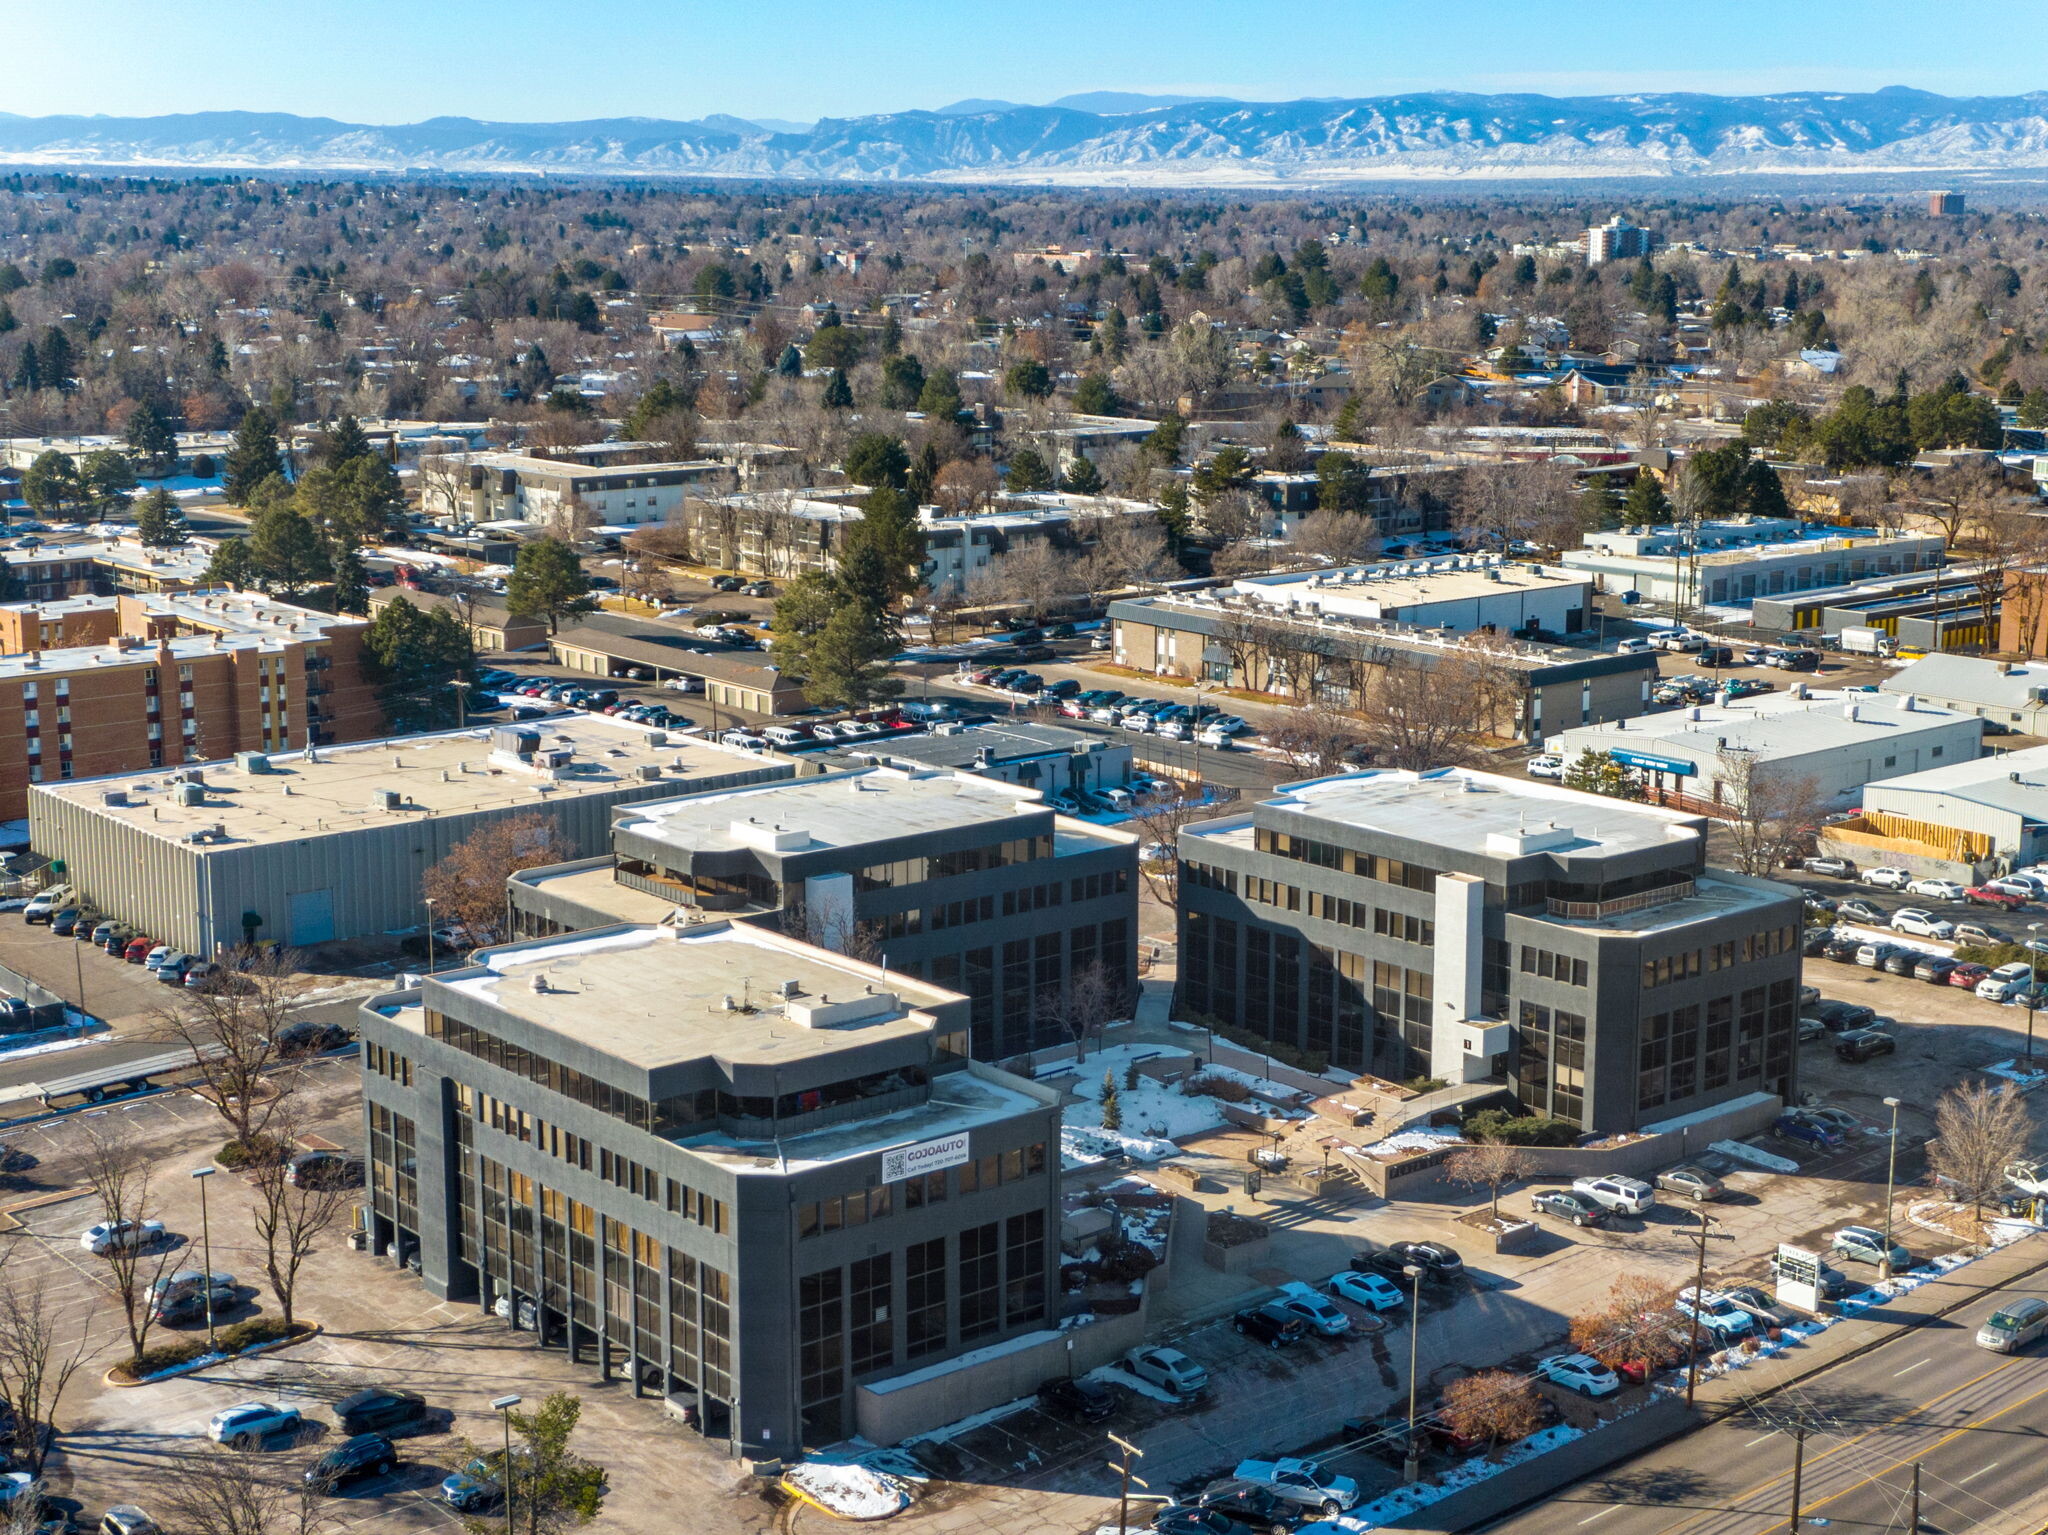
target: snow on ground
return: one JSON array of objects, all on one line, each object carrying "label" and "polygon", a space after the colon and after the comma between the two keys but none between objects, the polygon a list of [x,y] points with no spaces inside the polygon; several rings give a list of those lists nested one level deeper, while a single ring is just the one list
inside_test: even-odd
[{"label": "snow on ground", "polygon": [[2008,1059],[1983,1068],[1984,1073],[2017,1084],[2023,1093],[2032,1091],[2048,1080],[2048,1069],[2035,1068],[2027,1069],[2021,1067],[2017,1059]]},{"label": "snow on ground", "polygon": [[1464,1137],[1459,1129],[1448,1127],[1415,1127],[1381,1139],[1364,1149],[1374,1153],[1386,1151],[1419,1152],[1439,1150],[1447,1144],[1464,1142]]},{"label": "snow on ground", "polygon": [[1156,1386],[1118,1365],[1106,1365],[1089,1372],[1086,1378],[1122,1388],[1133,1393],[1172,1405],[1181,1405],[1181,1399],[1173,1393]]},{"label": "snow on ground", "polygon": [[[1115,1084],[1123,1134],[1176,1141],[1224,1126],[1223,1099],[1191,1094],[1141,1075],[1135,1087],[1126,1087],[1126,1071],[1133,1062],[1179,1055],[1198,1060],[1195,1052],[1154,1045],[1116,1045],[1090,1054],[1084,1063],[1060,1062],[1039,1069],[1038,1079],[1071,1076],[1073,1091],[1083,1100],[1069,1105],[1062,1116],[1067,1127],[1099,1131],[1105,1072]],[[1283,1084],[1218,1065],[1202,1066],[1202,1074],[1235,1080],[1254,1090],[1284,1101],[1300,1095]],[[1271,1103],[1260,1103],[1260,1111],[1275,1117],[1306,1117],[1306,1110],[1285,1110]]]},{"label": "snow on ground", "polygon": [[785,1486],[840,1517],[855,1520],[870,1520],[890,1517],[911,1505],[910,1491],[894,1477],[862,1464],[809,1460],[787,1469],[781,1478]]},{"label": "snow on ground", "polygon": [[1092,1127],[1064,1126],[1061,1131],[1062,1169],[1069,1171],[1102,1163],[1120,1154],[1134,1161],[1155,1163],[1177,1154],[1181,1148],[1169,1140]]},{"label": "snow on ground", "polygon": [[1796,1173],[1799,1169],[1797,1163],[1741,1141],[1725,1140],[1712,1143],[1709,1149],[1756,1167],[1778,1173]]}]

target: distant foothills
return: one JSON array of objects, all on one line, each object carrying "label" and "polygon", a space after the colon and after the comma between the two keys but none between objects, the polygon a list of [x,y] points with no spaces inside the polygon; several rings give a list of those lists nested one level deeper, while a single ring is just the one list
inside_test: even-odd
[{"label": "distant foothills", "polygon": [[2048,168],[2048,93],[1958,99],[1892,86],[1872,93],[1810,92],[1763,96],[1640,94],[1569,98],[1429,92],[1402,96],[1274,102],[1090,92],[1040,106],[972,99],[947,108],[798,123],[716,116],[687,120],[624,118],[556,123],[500,123],[446,117],[392,127],[271,113],[215,112],[149,117],[0,115],[0,164],[315,172],[479,172],[891,182],[1130,186],[1304,187],[1371,181],[1990,172]]}]

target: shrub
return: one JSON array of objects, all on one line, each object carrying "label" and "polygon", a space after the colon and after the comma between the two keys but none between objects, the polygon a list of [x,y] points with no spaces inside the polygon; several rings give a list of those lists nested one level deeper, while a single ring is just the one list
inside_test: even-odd
[{"label": "shrub", "polygon": [[1468,1136],[1481,1141],[1494,1141],[1512,1145],[1561,1147],[1571,1145],[1580,1133],[1577,1127],[1566,1121],[1538,1116],[1518,1116],[1499,1109],[1486,1109],[1473,1114],[1466,1119],[1463,1127]]},{"label": "shrub", "polygon": [[131,1377],[143,1378],[177,1366],[193,1362],[208,1351],[203,1340],[182,1340],[178,1342],[148,1348],[130,1358],[123,1367]]},{"label": "shrub", "polygon": [[1207,1073],[1200,1073],[1186,1080],[1181,1087],[1184,1096],[1205,1096],[1232,1103],[1244,1103],[1252,1097],[1250,1087],[1236,1078]]},{"label": "shrub", "polygon": [[1206,1239],[1219,1247],[1229,1248],[1264,1239],[1270,1231],[1263,1221],[1222,1211],[1213,1211],[1208,1214],[1206,1225]]},{"label": "shrub", "polygon": [[253,1347],[294,1336],[301,1329],[295,1324],[287,1324],[281,1318],[267,1317],[255,1317],[218,1330],[218,1346],[222,1352],[232,1354],[243,1352]]},{"label": "shrub", "polygon": [[1148,1248],[1138,1242],[1120,1241],[1103,1247],[1099,1255],[1096,1266],[1098,1278],[1111,1282],[1126,1282],[1142,1278],[1158,1266],[1159,1260]]},{"label": "shrub", "polygon": [[1990,968],[1995,968],[2008,963],[2029,963],[2032,957],[2022,945],[2008,943],[1988,946],[1958,946],[1953,952],[1953,957],[1960,962],[1981,964]]},{"label": "shrub", "polygon": [[273,1139],[260,1138],[248,1143],[231,1140],[223,1145],[216,1159],[221,1166],[231,1171],[238,1171],[273,1160],[287,1152],[288,1148]]}]

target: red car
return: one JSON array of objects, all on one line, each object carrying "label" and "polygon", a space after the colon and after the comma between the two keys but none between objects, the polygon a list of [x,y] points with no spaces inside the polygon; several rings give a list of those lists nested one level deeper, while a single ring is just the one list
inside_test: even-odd
[{"label": "red car", "polygon": [[1964,963],[1956,966],[1948,975],[1948,985],[1973,989],[1990,974],[1989,968],[1980,964],[1972,963]]},{"label": "red car", "polygon": [[2017,909],[2027,904],[2026,899],[2014,893],[1982,886],[1970,886],[1964,890],[1964,899],[1968,902],[2011,910]]},{"label": "red car", "polygon": [[143,964],[149,953],[157,945],[151,937],[137,937],[129,942],[123,956],[126,962],[132,964]]}]

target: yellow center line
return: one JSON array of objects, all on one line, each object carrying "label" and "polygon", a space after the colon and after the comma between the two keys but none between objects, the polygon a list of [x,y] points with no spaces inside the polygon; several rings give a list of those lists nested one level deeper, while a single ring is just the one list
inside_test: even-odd
[{"label": "yellow center line", "polygon": [[[1806,1459],[1804,1466],[1808,1469],[1870,1437],[1929,1410],[1943,1401],[1998,1373],[2028,1361],[2023,1357],[2008,1360],[1893,1417]],[[1755,1513],[1763,1511],[1732,1507],[1701,1511],[1678,1524],[1666,1527],[1662,1535],[1675,1535],[1715,1516],[1730,1513]],[[1742,1504],[1791,1478],[1790,1468],[1736,1495],[1731,1503]]]}]

